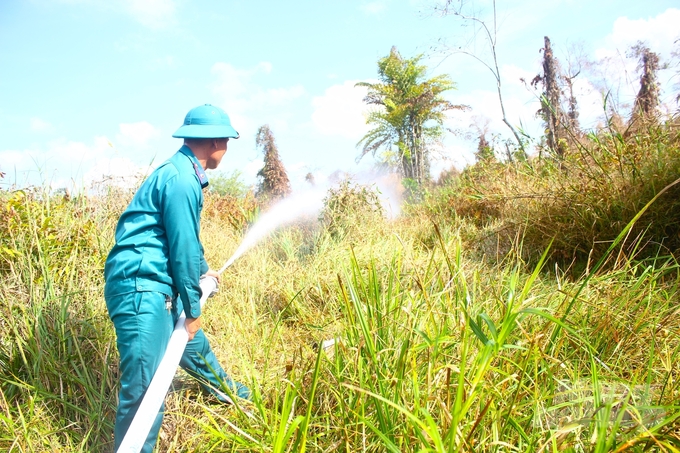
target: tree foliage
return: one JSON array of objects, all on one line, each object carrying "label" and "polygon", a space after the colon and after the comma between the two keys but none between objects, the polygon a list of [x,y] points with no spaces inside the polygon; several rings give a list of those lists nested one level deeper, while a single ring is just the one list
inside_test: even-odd
[{"label": "tree foliage", "polygon": [[429,155],[431,147],[443,134],[443,124],[446,111],[464,107],[448,102],[441,94],[456,87],[447,74],[426,79],[427,67],[419,63],[422,56],[406,59],[401,56],[395,47],[391,48],[390,54],[378,61],[379,82],[375,83],[361,82],[356,85],[368,87],[368,93],[364,100],[367,104],[380,107],[368,114],[367,123],[374,126],[356,145],[362,147],[360,158],[369,153],[374,155],[381,149],[387,152],[383,157],[387,163],[400,168],[404,177],[421,183],[429,178]]},{"label": "tree foliage", "polygon": [[242,172],[238,170],[235,170],[229,174],[229,173],[220,172],[210,175],[209,184],[209,189],[210,191],[222,196],[231,196],[237,198],[243,198],[248,193],[249,189],[248,187],[241,179]]},{"label": "tree foliage", "polygon": [[272,131],[266,123],[258,129],[256,136],[256,146],[261,149],[264,155],[264,166],[256,175],[261,178],[257,191],[257,196],[273,199],[285,197],[291,190],[289,179],[284,166],[280,159],[279,154]]}]

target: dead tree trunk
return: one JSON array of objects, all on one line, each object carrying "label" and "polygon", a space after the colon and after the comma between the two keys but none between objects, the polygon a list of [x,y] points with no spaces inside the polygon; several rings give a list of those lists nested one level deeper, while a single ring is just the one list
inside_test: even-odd
[{"label": "dead tree trunk", "polygon": [[659,97],[659,86],[657,78],[657,74],[660,64],[660,60],[658,55],[642,44],[639,44],[632,49],[639,59],[639,67],[641,70],[640,85],[640,89],[635,99],[633,117],[638,115],[644,118],[650,118],[655,115],[660,104]]},{"label": "dead tree trunk", "polygon": [[274,137],[268,125],[265,124],[258,129],[256,136],[256,146],[261,149],[264,155],[264,166],[257,174],[261,179],[257,192],[257,196],[263,196],[268,199],[277,199],[282,198],[289,194],[291,190],[289,179],[284,166],[280,159],[278,149],[276,145]]},{"label": "dead tree trunk", "polygon": [[548,146],[559,158],[563,157],[564,151],[563,146],[560,140],[562,138],[560,132],[561,120],[560,91],[557,80],[558,76],[557,65],[556,61],[554,57],[549,37],[545,36],[543,52],[544,56],[543,61],[543,80],[544,92],[542,98],[542,115],[546,123],[546,137]]}]

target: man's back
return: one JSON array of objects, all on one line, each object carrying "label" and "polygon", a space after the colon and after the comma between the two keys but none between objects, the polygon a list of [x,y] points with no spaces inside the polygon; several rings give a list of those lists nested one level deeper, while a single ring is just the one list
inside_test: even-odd
[{"label": "man's back", "polygon": [[[105,295],[110,296],[136,291],[157,291],[172,297],[177,293],[196,292],[195,284],[185,288],[188,279],[197,281],[199,276],[208,270],[203,258],[203,250],[198,236],[203,199],[200,177],[202,169],[196,170],[194,166],[195,158],[188,148],[184,147],[155,170],[142,184],[128,207],[121,216],[116,229],[116,242],[107,259],[105,267]],[[193,270],[187,267],[188,262],[197,264]]]}]

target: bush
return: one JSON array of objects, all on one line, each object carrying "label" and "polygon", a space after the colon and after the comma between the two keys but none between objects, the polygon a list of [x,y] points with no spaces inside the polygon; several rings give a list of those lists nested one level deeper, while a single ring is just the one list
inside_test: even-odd
[{"label": "bush", "polygon": [[223,224],[228,223],[238,232],[242,232],[257,219],[260,211],[260,204],[251,191],[243,197],[237,197],[230,195],[221,195],[217,193],[209,192],[204,195],[203,219],[215,220]]},{"label": "bush", "polygon": [[238,199],[246,197],[251,189],[242,181],[240,179],[242,172],[238,170],[235,170],[229,174],[222,172],[211,173],[209,176],[209,184],[208,189],[210,193],[214,193],[223,196],[230,196]]},{"label": "bush", "polygon": [[120,213],[120,201],[127,199],[119,193],[100,196],[96,201],[83,196],[75,197],[52,195],[45,190],[26,189],[12,192],[0,192],[0,336],[0,410],[5,416],[0,426],[0,450],[9,451],[105,451],[110,443],[115,402],[116,368],[110,365],[116,361],[113,330],[103,306],[103,264],[113,239],[114,221]]},{"label": "bush", "polygon": [[344,180],[337,189],[333,188],[328,191],[328,195],[324,200],[324,206],[320,218],[327,230],[332,236],[341,238],[351,233],[355,238],[364,228],[377,220],[382,220],[384,213],[378,195],[374,189]]},{"label": "bush", "polygon": [[[644,206],[666,186],[673,183],[680,175],[680,146],[679,123],[676,119],[665,124],[648,124],[629,135],[610,129],[591,134],[569,150],[563,160],[541,159],[511,163],[481,163],[466,169],[460,177],[449,182],[431,202],[432,212],[448,217],[454,214],[466,218],[482,229],[500,220],[494,227],[495,240],[508,244],[523,236],[523,252],[526,259],[535,260],[552,243],[552,256],[564,262],[594,260],[602,256],[611,243]],[[680,184],[672,187],[652,204],[631,230],[629,239],[623,246],[626,253],[634,253],[641,257],[659,252],[677,254],[680,249]]]}]

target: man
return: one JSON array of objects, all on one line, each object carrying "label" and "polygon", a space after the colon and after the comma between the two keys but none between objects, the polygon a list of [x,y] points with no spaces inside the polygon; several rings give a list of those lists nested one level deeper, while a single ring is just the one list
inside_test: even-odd
[{"label": "man", "polygon": [[[229,401],[220,390],[225,390],[238,397],[250,399],[250,391],[243,385],[232,381],[219,364],[200,326],[200,277],[205,274],[219,279],[219,275],[207,266],[199,236],[200,215],[203,204],[202,190],[209,184],[204,170],[217,168],[227,149],[228,139],[240,137],[231,125],[228,115],[220,108],[208,104],[192,109],[186,116],[183,124],[172,137],[184,138],[184,144],[178,152],[160,166],[144,181],[118,222],[115,237],[116,242],[107,259],[105,267],[105,297],[109,314],[115,326],[120,362],[121,385],[115,427],[115,445],[116,451],[127,431],[166,349],[175,324],[183,309],[186,315],[185,326],[190,338],[179,365],[199,380],[203,387],[225,402]],[[141,451],[151,452],[156,442],[163,416],[162,407]]]}]

